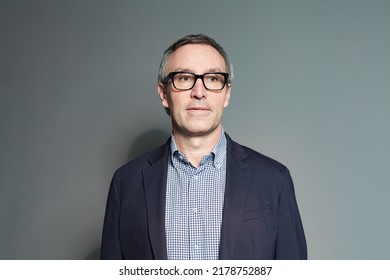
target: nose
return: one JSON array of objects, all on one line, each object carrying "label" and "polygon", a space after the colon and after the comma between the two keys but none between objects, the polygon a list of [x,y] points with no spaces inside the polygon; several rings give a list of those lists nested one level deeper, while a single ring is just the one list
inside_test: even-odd
[{"label": "nose", "polygon": [[194,86],[191,91],[191,97],[194,98],[201,99],[206,98],[207,91],[203,84],[202,80],[200,78],[198,79],[197,79]]}]

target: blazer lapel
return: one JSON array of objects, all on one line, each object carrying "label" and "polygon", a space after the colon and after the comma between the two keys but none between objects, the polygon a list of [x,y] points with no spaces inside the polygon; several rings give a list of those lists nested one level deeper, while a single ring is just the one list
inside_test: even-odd
[{"label": "blazer lapel", "polygon": [[146,200],[149,234],[150,241],[155,259],[167,259],[166,233],[165,232],[165,209],[166,189],[169,147],[169,140],[167,143],[157,150],[157,152],[150,157],[149,162],[151,166],[143,170],[144,188]]},{"label": "blazer lapel", "polygon": [[228,141],[227,144],[227,156],[226,179],[222,226],[221,231],[220,254],[220,259],[233,259],[235,245],[239,232],[245,208],[245,206],[249,188],[249,167],[245,160],[247,158],[247,154],[240,145],[232,141],[228,135],[226,135]]}]

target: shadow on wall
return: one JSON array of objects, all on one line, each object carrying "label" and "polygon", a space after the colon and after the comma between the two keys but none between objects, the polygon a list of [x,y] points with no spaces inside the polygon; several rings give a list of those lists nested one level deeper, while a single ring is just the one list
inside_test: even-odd
[{"label": "shadow on wall", "polygon": [[[135,140],[130,149],[128,155],[128,159],[129,161],[139,156],[152,150],[165,143],[170,136],[170,133],[160,130],[151,130],[143,133]],[[85,258],[87,260],[96,260],[100,259],[100,246],[89,252]]]},{"label": "shadow on wall", "polygon": [[164,131],[155,129],[157,130],[151,130],[144,133],[139,136],[135,141],[131,147],[131,148],[128,154],[130,160],[134,159],[139,156],[152,150],[165,143],[170,136],[170,134]]}]

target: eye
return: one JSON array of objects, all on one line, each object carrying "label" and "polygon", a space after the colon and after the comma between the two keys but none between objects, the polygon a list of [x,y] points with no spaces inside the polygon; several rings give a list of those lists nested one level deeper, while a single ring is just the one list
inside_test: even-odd
[{"label": "eye", "polygon": [[221,75],[215,74],[209,74],[205,76],[205,80],[208,82],[215,83],[220,82],[222,78],[221,79]]},{"label": "eye", "polygon": [[189,73],[179,73],[175,75],[175,80],[179,82],[192,82],[194,79],[194,75]]}]

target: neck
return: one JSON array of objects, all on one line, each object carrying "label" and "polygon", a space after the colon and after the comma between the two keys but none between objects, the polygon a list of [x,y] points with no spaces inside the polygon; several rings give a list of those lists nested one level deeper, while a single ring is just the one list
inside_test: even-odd
[{"label": "neck", "polygon": [[193,166],[198,167],[203,156],[210,154],[213,149],[217,143],[220,136],[222,132],[222,126],[211,133],[206,135],[189,136],[178,133],[175,130],[174,133],[175,141],[178,149],[181,153],[185,154],[187,158]]}]

